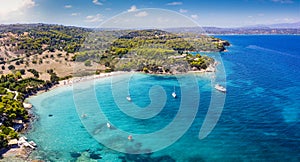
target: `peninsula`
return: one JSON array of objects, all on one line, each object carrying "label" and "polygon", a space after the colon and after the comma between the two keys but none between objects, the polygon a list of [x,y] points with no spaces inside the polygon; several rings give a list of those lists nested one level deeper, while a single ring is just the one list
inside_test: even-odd
[{"label": "peninsula", "polygon": [[189,71],[210,71],[216,64],[214,59],[199,53],[204,52],[221,52],[226,50],[225,47],[230,45],[229,42],[211,36],[189,33],[172,33],[157,29],[137,30],[108,30],[92,29],[58,25],[36,24],[16,24],[12,25],[0,25],[0,75],[0,148],[6,148],[21,137],[16,133],[25,130],[29,123],[31,114],[25,109],[31,107],[23,101],[28,97],[35,94],[40,91],[46,91],[63,80],[77,76],[84,76],[115,71],[136,71],[154,74],[168,74],[185,73]]}]

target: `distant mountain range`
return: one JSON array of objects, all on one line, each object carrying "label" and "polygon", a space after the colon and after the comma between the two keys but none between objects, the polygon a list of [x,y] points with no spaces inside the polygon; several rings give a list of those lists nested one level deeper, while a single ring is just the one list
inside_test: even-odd
[{"label": "distant mountain range", "polygon": [[235,27],[229,28],[223,27],[225,28],[219,27],[192,27],[174,28],[164,29],[170,32],[190,32],[208,34],[300,34],[300,22],[295,22],[297,23],[282,23],[278,24],[262,25],[257,25],[241,27]]},{"label": "distant mountain range", "polygon": [[[174,32],[178,33],[185,32],[189,32],[205,34],[300,34],[300,22],[296,22],[294,23],[284,23],[265,25],[258,25],[239,27],[234,27],[230,28],[224,27],[202,27],[198,26],[192,27],[185,27],[169,28],[161,29],[170,32]],[[45,24],[39,23],[37,24],[7,24],[9,25],[0,24],[0,33],[14,30],[25,29],[29,30],[37,27],[38,26],[54,26],[57,24]],[[118,28],[93,28],[73,27],[83,30],[119,30]],[[65,25],[61,25],[62,27]]]},{"label": "distant mountain range", "polygon": [[300,22],[297,22],[293,23],[282,23],[276,24],[264,25],[264,24],[249,26],[244,27],[246,28],[273,28],[288,29],[286,28],[293,29],[300,29]]}]

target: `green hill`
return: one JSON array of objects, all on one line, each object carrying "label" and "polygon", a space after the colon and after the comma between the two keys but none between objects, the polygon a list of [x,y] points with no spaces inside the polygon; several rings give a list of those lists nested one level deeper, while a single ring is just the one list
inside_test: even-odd
[{"label": "green hill", "polygon": [[[36,77],[36,78],[50,81],[52,75],[47,71],[51,70],[61,78],[75,75],[73,71],[77,74],[86,75],[97,72],[119,70],[133,70],[157,73],[161,73],[184,72],[192,69],[197,70],[204,69],[214,62],[212,59],[202,56],[195,56],[188,54],[191,52],[209,51],[214,52],[224,51],[229,44],[228,42],[210,36],[188,33],[172,33],[156,29],[142,30],[113,30],[91,29],[70,26],[39,24],[14,24],[12,25],[0,25],[0,74],[8,74],[12,72],[21,71],[24,78]],[[74,67],[80,70],[80,72],[75,71]]]}]

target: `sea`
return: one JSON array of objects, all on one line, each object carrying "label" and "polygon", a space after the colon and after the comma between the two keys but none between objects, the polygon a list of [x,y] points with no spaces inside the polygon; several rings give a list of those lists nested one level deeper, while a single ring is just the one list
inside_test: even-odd
[{"label": "sea", "polygon": [[[47,161],[143,161],[193,161],[197,162],[214,161],[300,161],[300,35],[216,35],[215,37],[230,41],[231,45],[227,52],[213,53],[201,53],[215,58],[219,62],[216,73],[208,73],[168,76],[137,73],[131,73],[80,82],[71,86],[63,86],[30,98],[29,102],[33,104],[33,111],[36,117],[31,129],[26,135],[29,140],[34,140],[38,147],[29,157],[33,159],[41,159]],[[215,84],[219,84],[227,88],[226,94],[214,89]],[[171,94],[174,90],[178,96],[174,99]],[[131,101],[125,99],[130,95]]]}]

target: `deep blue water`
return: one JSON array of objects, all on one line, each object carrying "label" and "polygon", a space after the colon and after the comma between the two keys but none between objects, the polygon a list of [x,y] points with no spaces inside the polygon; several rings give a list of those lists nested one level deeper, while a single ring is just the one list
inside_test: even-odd
[{"label": "deep blue water", "polygon": [[[213,74],[205,74],[197,75],[196,82],[189,78],[181,82],[174,77],[152,76],[141,74],[134,74],[128,85],[122,83],[122,76],[114,77],[115,84],[111,85],[111,78],[102,79],[95,81],[81,83],[75,87],[64,87],[30,98],[38,118],[28,136],[38,144],[39,150],[32,154],[33,158],[47,159],[51,161],[77,161],[73,153],[97,155],[103,157],[97,161],[151,161],[169,160],[182,161],[300,161],[300,65],[300,36],[262,35],[255,36],[215,36],[229,41],[233,45],[228,48],[229,52],[221,53],[222,61],[218,68],[225,67],[226,81],[217,77],[216,80],[226,86],[227,90],[225,104],[220,119],[210,134],[205,139],[199,139],[199,131],[206,115],[213,94],[221,98],[226,95],[216,91],[212,86],[211,81]],[[184,135],[171,145],[151,154],[134,155],[121,153],[108,148],[99,143],[97,139],[118,149],[136,153],[152,150],[167,139],[172,139],[181,130]],[[174,121],[183,110],[189,115],[180,117],[181,121],[164,136],[157,136],[153,135],[153,139],[139,138],[138,134],[147,134],[161,130]],[[119,105],[131,108],[133,114],[144,115],[153,113],[151,118],[143,119],[129,116],[120,109]],[[106,121],[126,133],[122,134],[115,129],[107,129]],[[174,99],[170,96],[175,87],[178,98]],[[130,92],[132,103],[127,102],[125,98]],[[127,141],[128,134],[133,134],[134,141]],[[96,113],[101,109],[105,119]],[[207,54],[213,57],[220,61],[216,54]],[[153,105],[147,110],[152,98]],[[195,116],[190,126],[188,121],[193,118]],[[155,109],[163,108],[155,114]],[[137,114],[141,110],[146,114]],[[198,111],[192,108],[197,105]],[[86,114],[86,118],[82,118],[82,114]],[[217,76],[221,74],[219,69]],[[193,83],[197,83],[195,88]],[[129,87],[129,91],[124,87]],[[200,95],[200,101],[197,100]]]}]

